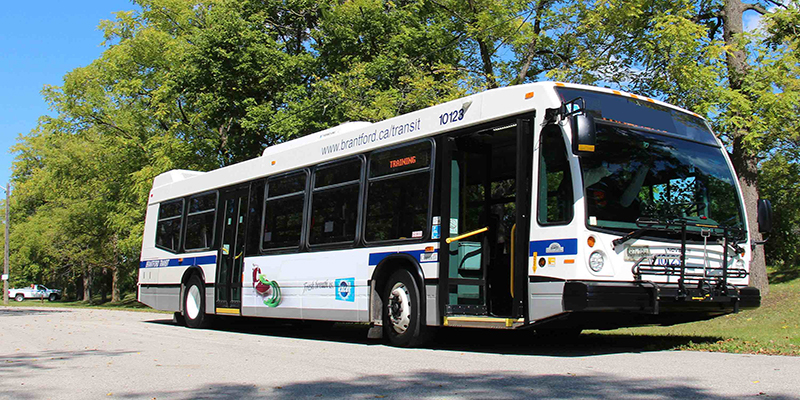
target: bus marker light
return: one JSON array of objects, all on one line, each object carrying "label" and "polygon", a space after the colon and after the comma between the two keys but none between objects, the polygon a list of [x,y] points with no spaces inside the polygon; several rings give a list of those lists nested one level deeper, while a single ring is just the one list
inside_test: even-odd
[{"label": "bus marker light", "polygon": [[622,93],[621,92],[616,90],[612,90],[613,93],[617,95],[622,95]]},{"label": "bus marker light", "polygon": [[428,246],[425,248],[425,252],[431,253],[429,252],[434,252],[434,247],[432,246]]},{"label": "bus marker light", "polygon": [[596,241],[596,240],[593,236],[589,236],[587,240],[587,243],[590,248],[594,246]]},{"label": "bus marker light", "polygon": [[556,82],[555,85],[559,87],[565,87],[565,84],[558,82]]},{"label": "bus marker light", "polygon": [[564,262],[564,264],[574,264],[575,262],[575,260],[573,259],[565,259]]},{"label": "bus marker light", "polygon": [[530,92],[525,94],[525,99],[530,99],[534,97],[534,92]]},{"label": "bus marker light", "polygon": [[639,99],[639,98],[638,96],[634,94],[630,94],[631,97],[635,99]]},{"label": "bus marker light", "polygon": [[276,162],[274,159],[271,163],[271,165],[275,165],[276,163]]},{"label": "bus marker light", "polygon": [[580,151],[593,152],[595,151],[595,147],[594,145],[580,144],[578,146],[578,150]]}]

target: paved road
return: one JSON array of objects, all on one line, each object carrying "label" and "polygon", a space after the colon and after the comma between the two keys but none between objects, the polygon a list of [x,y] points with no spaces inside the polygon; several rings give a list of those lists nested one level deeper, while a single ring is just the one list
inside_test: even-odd
[{"label": "paved road", "polygon": [[568,345],[542,344],[525,332],[454,330],[443,332],[431,347],[423,349],[397,349],[367,340],[364,327],[340,324],[328,330],[296,327],[257,320],[240,320],[214,330],[193,330],[173,325],[169,315],[122,311],[0,308],[0,398],[146,398],[150,399],[241,398],[419,398],[673,398],[800,398],[800,358],[687,352],[658,351],[653,339],[609,338],[588,337]]}]

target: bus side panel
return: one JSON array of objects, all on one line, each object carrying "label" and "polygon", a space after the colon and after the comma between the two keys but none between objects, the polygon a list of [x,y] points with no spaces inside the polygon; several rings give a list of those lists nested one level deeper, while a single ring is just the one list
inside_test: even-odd
[{"label": "bus side panel", "polygon": [[[243,289],[242,315],[251,316],[358,322],[369,322],[370,287],[369,283],[376,266],[384,257],[402,252],[418,259],[425,249],[425,243],[401,246],[364,248],[294,254],[259,256],[245,259],[245,266],[242,277]],[[433,324],[437,324],[435,286],[426,286],[428,319]],[[425,278],[435,278],[438,262],[421,262]],[[276,297],[276,285],[280,293]]]},{"label": "bus side panel", "polygon": [[158,301],[162,294],[157,285],[159,282],[159,275],[158,262],[156,252],[161,250],[156,249],[154,245],[158,210],[159,208],[158,204],[150,204],[147,209],[145,221],[138,279],[138,287],[137,300],[155,309],[158,309]]}]

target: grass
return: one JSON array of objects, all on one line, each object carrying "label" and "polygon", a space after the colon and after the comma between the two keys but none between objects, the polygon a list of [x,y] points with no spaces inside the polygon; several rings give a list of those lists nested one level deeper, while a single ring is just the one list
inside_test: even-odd
[{"label": "grass", "polygon": [[677,345],[674,349],[719,352],[800,356],[800,278],[792,281],[770,285],[770,294],[762,300],[761,308],[728,315],[711,320],[678,325],[669,327],[652,327],[630,328],[601,332],[591,331],[599,335],[621,335],[661,337],[665,340],[676,336],[695,337],[699,340]]}]

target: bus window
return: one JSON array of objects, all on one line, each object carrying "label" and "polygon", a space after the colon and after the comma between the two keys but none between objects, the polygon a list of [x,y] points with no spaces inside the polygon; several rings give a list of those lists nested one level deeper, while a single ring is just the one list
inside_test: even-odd
[{"label": "bus window", "polygon": [[307,175],[304,171],[269,179],[267,185],[267,197],[265,205],[262,249],[290,248],[299,246],[302,228],[304,202],[305,198],[305,186]]},{"label": "bus window", "polygon": [[173,252],[177,251],[179,247],[179,241],[181,229],[181,222],[183,207],[183,198],[177,200],[161,203],[159,210],[159,216],[157,224],[156,242],[156,246]]},{"label": "bus window", "polygon": [[190,197],[189,202],[189,209],[187,215],[187,222],[186,235],[184,241],[184,246],[185,250],[202,250],[211,248],[214,237],[214,226],[217,204],[217,193],[215,192]]},{"label": "bus window", "polygon": [[261,236],[260,233],[264,200],[265,185],[266,181],[262,179],[252,183],[250,188],[248,214],[247,221],[248,219],[245,252],[247,256],[259,254]]},{"label": "bus window", "polygon": [[376,152],[370,157],[370,176],[368,190],[365,236],[366,241],[379,241],[399,239],[411,239],[422,238],[426,230],[429,205],[430,170],[432,146],[430,140],[384,151]]},{"label": "bus window", "polygon": [[315,173],[314,186],[311,204],[311,221],[309,243],[314,244],[349,242],[355,241],[356,224],[358,216],[358,205],[362,164],[362,158],[355,158],[329,166],[320,167]]},{"label": "bus window", "polygon": [[560,129],[546,129],[542,133],[539,153],[538,218],[539,225],[568,224],[573,218],[573,188],[566,147]]}]

